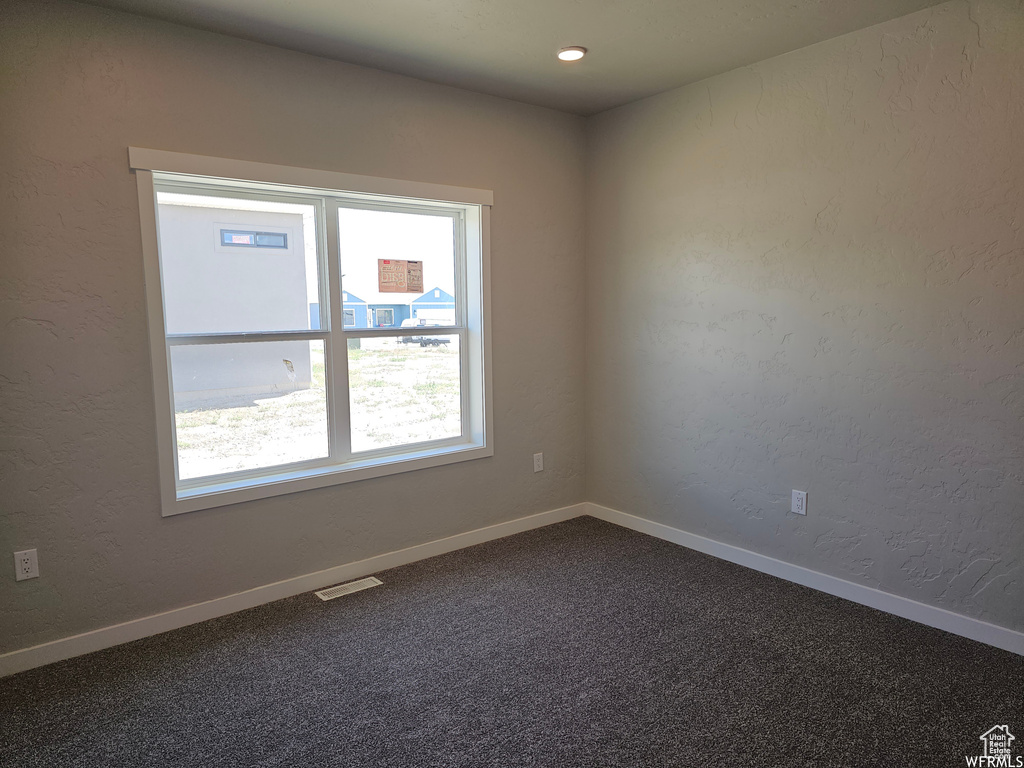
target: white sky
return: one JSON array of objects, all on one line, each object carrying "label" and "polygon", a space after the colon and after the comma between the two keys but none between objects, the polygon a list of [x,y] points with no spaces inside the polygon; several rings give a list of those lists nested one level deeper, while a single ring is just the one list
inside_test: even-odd
[{"label": "white sky", "polygon": [[454,296],[454,268],[452,219],[446,216],[436,216],[356,209],[339,209],[340,245],[344,290],[370,303],[405,303],[421,294],[378,293],[378,259],[418,260],[423,262],[424,291],[429,291],[436,286]]}]

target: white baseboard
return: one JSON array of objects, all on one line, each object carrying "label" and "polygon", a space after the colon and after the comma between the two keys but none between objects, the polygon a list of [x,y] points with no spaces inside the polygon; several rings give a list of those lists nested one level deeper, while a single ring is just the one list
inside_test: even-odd
[{"label": "white baseboard", "polygon": [[223,597],[0,655],[0,677],[92,652],[247,609],[270,602],[383,571],[391,568],[566,520],[585,514],[585,505],[581,503],[490,526],[259,587]]},{"label": "white baseboard", "polygon": [[812,570],[593,503],[585,502],[490,526],[267,585],[227,596],[0,655],[0,677],[132,641],[324,587],[373,574],[384,570],[580,516],[587,515],[867,606],[1024,656],[1024,633],[995,625]]},{"label": "white baseboard", "polygon": [[603,506],[587,502],[585,513],[596,518],[652,536],[854,602],[1018,654],[1024,655],[1024,633],[982,621],[789,563],[745,549],[717,541]]}]

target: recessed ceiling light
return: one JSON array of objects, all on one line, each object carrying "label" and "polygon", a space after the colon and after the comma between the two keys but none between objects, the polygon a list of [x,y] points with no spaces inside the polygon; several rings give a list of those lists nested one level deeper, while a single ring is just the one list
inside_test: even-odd
[{"label": "recessed ceiling light", "polygon": [[558,58],[563,61],[576,61],[583,58],[587,52],[586,48],[579,46],[571,46],[560,49],[557,54]]}]

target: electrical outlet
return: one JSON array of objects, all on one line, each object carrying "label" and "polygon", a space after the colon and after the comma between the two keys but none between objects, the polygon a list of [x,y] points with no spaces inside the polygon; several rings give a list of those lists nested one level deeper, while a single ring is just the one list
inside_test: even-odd
[{"label": "electrical outlet", "polygon": [[807,492],[795,490],[793,490],[791,508],[792,513],[800,515],[807,515]]},{"label": "electrical outlet", "polygon": [[543,471],[544,468],[543,453],[535,453],[533,456],[534,472],[538,472]]},{"label": "electrical outlet", "polygon": [[35,578],[39,576],[37,553],[36,549],[14,552],[16,579],[18,581]]}]

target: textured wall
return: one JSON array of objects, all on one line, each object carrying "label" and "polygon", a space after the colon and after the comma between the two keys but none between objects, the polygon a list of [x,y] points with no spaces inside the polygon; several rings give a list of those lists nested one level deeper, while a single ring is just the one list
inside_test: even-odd
[{"label": "textured wall", "polygon": [[[1024,128],[1024,5],[1006,2],[949,3],[593,117],[588,134],[588,418],[587,491],[591,500],[834,575],[1020,630],[1024,628]],[[802,519],[788,513],[791,488],[809,490],[809,515]]]},{"label": "textured wall", "polygon": [[[6,2],[0,10],[0,345],[0,553],[38,546],[42,578],[16,584],[10,570],[0,571],[0,653],[582,500],[584,334],[583,261],[584,130],[581,118],[72,3]],[[495,193],[492,226],[493,359],[496,438],[495,457],[164,519],[159,514],[156,448],[135,180],[126,167],[128,145],[490,189]],[[548,471],[533,474],[531,453],[544,450]]]}]

